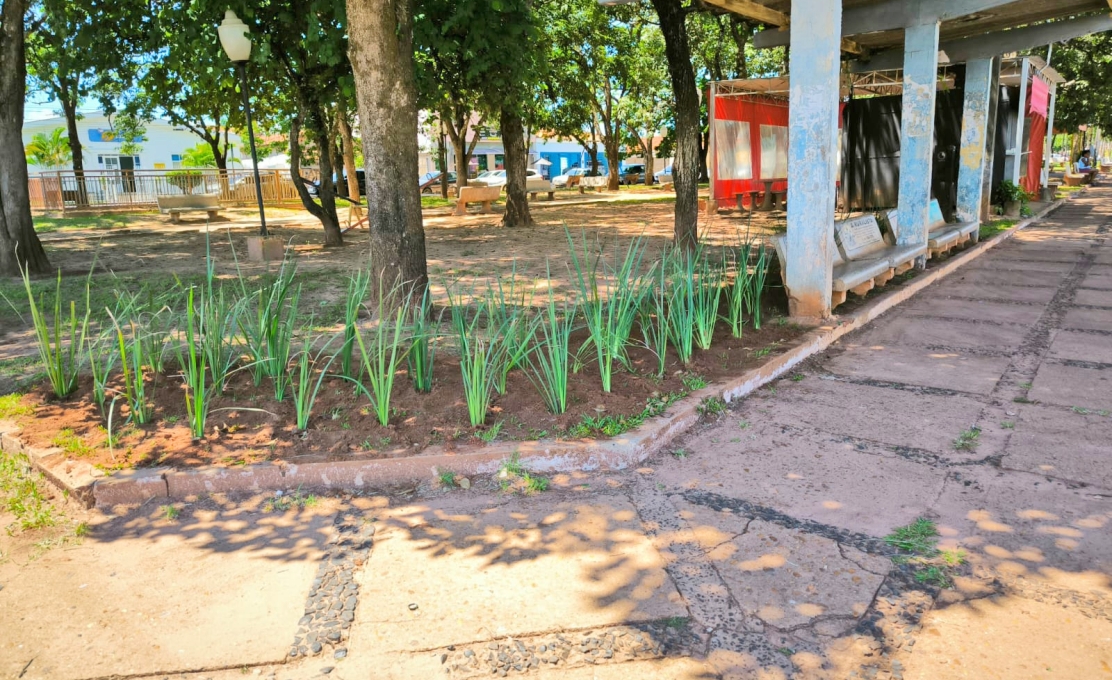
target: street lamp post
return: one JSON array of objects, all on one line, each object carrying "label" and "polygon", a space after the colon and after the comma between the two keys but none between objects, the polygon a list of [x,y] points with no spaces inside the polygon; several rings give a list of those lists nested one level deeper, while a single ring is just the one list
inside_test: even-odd
[{"label": "street lamp post", "polygon": [[232,10],[227,9],[224,20],[218,28],[219,39],[225,52],[234,65],[239,77],[248,132],[257,199],[260,217],[260,236],[265,237],[269,235],[266,224],[261,185],[249,98],[247,87],[246,64],[250,57],[251,45],[248,26],[242,22]]}]

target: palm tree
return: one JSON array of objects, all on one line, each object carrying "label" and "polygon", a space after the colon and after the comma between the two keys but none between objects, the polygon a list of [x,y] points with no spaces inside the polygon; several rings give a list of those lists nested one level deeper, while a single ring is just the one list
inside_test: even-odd
[{"label": "palm tree", "polygon": [[25,156],[28,164],[47,169],[57,168],[69,164],[73,158],[64,127],[55,128],[49,135],[45,133],[36,133],[25,147]]}]

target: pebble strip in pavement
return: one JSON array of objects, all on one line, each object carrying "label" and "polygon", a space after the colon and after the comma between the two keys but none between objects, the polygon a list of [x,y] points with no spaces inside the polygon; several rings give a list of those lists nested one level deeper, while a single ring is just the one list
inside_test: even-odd
[{"label": "pebble strip in pavement", "polygon": [[347,638],[358,606],[359,586],[355,581],[355,570],[363,566],[369,558],[373,543],[374,525],[365,521],[360,514],[341,511],[336,516],[333,523],[335,534],[330,548],[323,558],[312,584],[293,644],[289,653],[289,657],[302,657],[321,654],[326,650],[332,651],[335,659],[346,657],[347,651],[343,644]]},{"label": "pebble strip in pavement", "polygon": [[440,655],[441,664],[452,678],[466,678],[474,676],[503,677],[522,674],[545,667],[571,667],[677,655],[690,655],[692,648],[700,644],[698,637],[689,631],[686,618],[666,621],[616,627],[579,633],[570,632],[517,639],[509,639],[465,647],[450,647]]}]

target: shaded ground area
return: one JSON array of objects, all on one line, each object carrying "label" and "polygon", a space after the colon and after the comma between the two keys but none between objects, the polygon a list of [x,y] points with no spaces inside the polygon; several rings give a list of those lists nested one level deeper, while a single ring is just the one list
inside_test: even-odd
[{"label": "shaded ground area", "polygon": [[[60,635],[19,635],[0,649],[0,667],[25,677],[88,678],[127,673],[226,680],[246,674],[281,680],[307,678],[557,677],[562,678],[1100,678],[1112,668],[1112,485],[1107,458],[1112,431],[1112,302],[1112,250],[1105,237],[1112,220],[1112,191],[1098,187],[1083,195],[735,408],[707,421],[644,467],[623,473],[559,475],[545,492],[523,497],[500,491],[504,478],[468,480],[468,489],[445,489],[434,480],[378,497],[337,498],[296,510],[304,498],[199,499],[171,521],[156,508],[121,509],[118,517],[97,522],[76,548],[0,564],[0,615],[59,627]],[[938,547],[955,558],[932,575],[882,539],[919,518],[930,519],[941,535]],[[141,558],[127,564],[133,588],[113,591],[99,562],[116,550]],[[174,643],[155,637],[143,619],[103,614],[124,609],[168,614],[157,630],[173,630]],[[234,603],[213,635],[206,612],[219,606],[205,590]],[[27,555],[19,537],[1,542],[6,555]],[[249,592],[274,597],[269,614],[251,602]],[[71,581],[101,585],[66,597]],[[80,654],[106,660],[79,666],[66,660]],[[159,651],[189,649],[189,659]],[[6,631],[27,624],[0,619]]]}]

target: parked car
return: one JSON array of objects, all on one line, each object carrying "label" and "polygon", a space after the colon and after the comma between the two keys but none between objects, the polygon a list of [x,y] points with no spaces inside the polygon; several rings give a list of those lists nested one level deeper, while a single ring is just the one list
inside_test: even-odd
[{"label": "parked car", "polygon": [[[476,184],[480,181],[486,186],[493,186],[502,187],[506,185],[507,179],[506,170],[502,169],[484,173],[485,177],[477,178]],[[541,174],[536,169],[527,169],[527,179],[540,178]]]},{"label": "parked car", "polygon": [[620,183],[628,185],[644,183],[646,169],[644,164],[633,164],[625,167],[620,174]]},{"label": "parked car", "polygon": [[[358,183],[360,195],[365,197],[366,193],[366,183],[365,170],[361,168],[356,170],[356,176]],[[310,195],[315,198],[319,196],[319,180],[308,182],[307,190]],[[336,187],[337,194],[339,194],[339,183],[343,181],[345,190],[347,185],[347,178],[346,173],[341,177],[334,174],[333,177],[334,187]]]},{"label": "parked car", "polygon": [[[569,178],[576,177],[592,176],[592,174],[588,169],[575,166],[568,169],[562,174],[555,177],[552,181],[554,187],[565,187],[569,186]],[[600,171],[596,174],[599,176],[608,176],[608,170],[604,167],[600,166]],[[571,186],[574,186],[577,180],[570,183]]]},{"label": "parked car", "polygon": [[[419,179],[419,186],[423,187],[423,193],[435,193],[439,188],[439,179],[441,175],[440,171],[434,171],[423,174]],[[447,173],[448,185],[453,186],[456,184],[457,174],[451,171]]]},{"label": "parked car", "polygon": [[668,167],[655,173],[654,174],[654,181],[658,184],[664,184],[673,183],[672,171],[672,167]]}]

